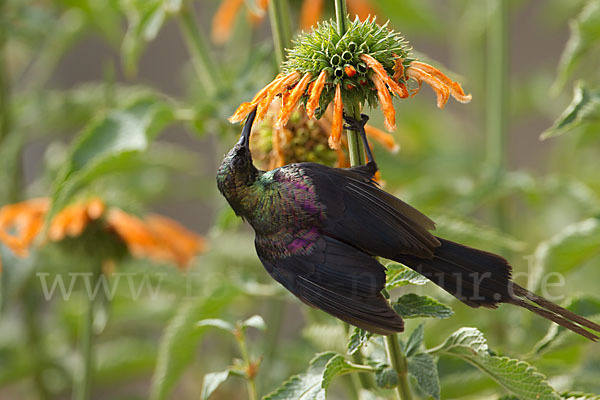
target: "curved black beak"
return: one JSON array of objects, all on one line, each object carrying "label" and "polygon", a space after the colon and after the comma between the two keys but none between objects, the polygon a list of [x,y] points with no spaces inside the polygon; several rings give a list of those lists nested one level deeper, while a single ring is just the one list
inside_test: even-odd
[{"label": "curved black beak", "polygon": [[239,144],[247,148],[249,147],[249,142],[252,126],[256,115],[257,109],[256,111],[256,107],[248,116],[246,120],[239,140],[238,143]]}]

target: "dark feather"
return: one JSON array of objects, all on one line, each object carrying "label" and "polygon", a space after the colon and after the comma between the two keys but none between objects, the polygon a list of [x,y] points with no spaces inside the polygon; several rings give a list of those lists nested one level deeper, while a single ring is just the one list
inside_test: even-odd
[{"label": "dark feather", "polygon": [[255,241],[257,253],[263,264],[270,275],[295,295],[308,304],[325,311],[344,321],[375,333],[388,334],[403,331],[403,321],[391,308],[387,300],[380,294],[385,284],[385,268],[373,258],[357,249],[328,236],[319,236],[309,254],[302,253],[278,257],[274,257],[272,252],[263,246],[265,239],[257,236]]}]

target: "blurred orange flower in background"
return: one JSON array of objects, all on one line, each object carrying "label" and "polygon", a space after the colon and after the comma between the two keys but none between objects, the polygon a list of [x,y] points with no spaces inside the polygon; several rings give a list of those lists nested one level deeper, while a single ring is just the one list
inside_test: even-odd
[{"label": "blurred orange flower in background", "polygon": [[[59,242],[66,238],[80,237],[92,222],[97,221],[101,223],[104,230],[107,234],[113,235],[120,241],[125,244],[132,255],[139,258],[150,258],[154,260],[174,263],[183,269],[188,266],[193,257],[206,249],[206,242],[203,237],[187,229],[175,221],[156,215],[149,215],[144,220],[129,214],[118,208],[108,208],[100,198],[92,198],[86,201],[75,203],[66,207],[53,218],[49,225],[47,239],[52,242]],[[27,257],[31,246],[42,230],[46,216],[50,208],[50,198],[38,198],[0,207],[0,240],[19,257]]]},{"label": "blurred orange flower in background", "polygon": [[[212,19],[212,28],[211,37],[214,43],[222,44],[228,41],[231,36],[235,19],[243,5],[247,8],[249,17],[255,24],[261,22],[265,15],[269,0],[256,0],[253,7],[248,6],[248,1],[242,0],[223,0]],[[301,5],[299,27],[303,30],[309,29],[321,19],[324,5],[324,0],[303,0]],[[357,15],[361,21],[377,14],[369,0],[347,0],[348,11],[352,15]]]}]

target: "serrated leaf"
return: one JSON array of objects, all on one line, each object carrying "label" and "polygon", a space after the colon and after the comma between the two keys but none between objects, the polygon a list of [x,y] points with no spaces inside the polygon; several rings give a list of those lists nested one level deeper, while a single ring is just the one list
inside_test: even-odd
[{"label": "serrated leaf", "polygon": [[600,254],[600,219],[596,218],[591,218],[575,223],[564,228],[556,235],[550,239],[539,244],[534,254],[534,269],[537,275],[543,275],[545,271],[551,271],[563,274],[582,264],[593,257]]},{"label": "serrated leaf", "polygon": [[547,382],[545,376],[537,372],[535,368],[523,361],[490,355],[486,341],[482,333],[474,328],[462,328],[450,336],[442,345],[428,352],[434,355],[445,355],[457,357],[473,365],[506,389],[523,400],[559,400],[559,396]]},{"label": "serrated leaf", "polygon": [[372,335],[373,334],[369,332],[360,328],[355,327],[350,337],[347,347],[348,353],[351,355],[357,352],[364,344],[368,342]]},{"label": "serrated leaf", "polygon": [[204,376],[202,385],[201,400],[208,400],[213,393],[222,383],[226,381],[231,374],[231,372],[229,369],[221,372],[208,373]]},{"label": "serrated leaf", "polygon": [[124,110],[119,110],[111,112],[102,119],[91,124],[73,145],[70,154],[63,170],[59,177],[55,180],[52,198],[52,206],[46,218],[48,222],[55,214],[71,201],[80,189],[99,177],[119,171],[128,170],[132,165],[132,159],[148,148],[148,144],[172,117],[172,113],[167,105],[153,99],[139,102]]},{"label": "serrated leaf", "polygon": [[331,352],[327,352],[316,355],[310,362],[308,370],[304,373],[293,376],[283,383],[281,387],[264,397],[263,400],[325,400],[327,390],[333,379],[338,376],[347,373],[361,370],[346,360],[342,355]]},{"label": "serrated leaf", "polygon": [[420,389],[426,394],[437,400],[440,400],[440,385],[437,367],[435,360],[431,355],[424,353],[417,353],[412,356],[407,358],[408,366],[408,371],[410,375],[414,376]]},{"label": "serrated leaf", "polygon": [[424,324],[421,323],[417,328],[413,330],[406,343],[405,350],[406,355],[409,356],[418,352],[422,345],[424,340]]},{"label": "serrated leaf", "polygon": [[390,290],[399,287],[411,284],[414,285],[423,285],[429,282],[429,280],[415,271],[401,264],[393,262],[386,265],[387,271],[386,286],[386,290]]},{"label": "serrated leaf", "polygon": [[251,327],[252,327],[259,330],[264,332],[267,328],[264,319],[259,315],[255,315],[242,322],[241,326],[244,328]]},{"label": "serrated leaf", "polygon": [[392,389],[397,387],[399,381],[398,372],[393,368],[387,365],[381,365],[377,370],[375,376],[375,381],[378,387],[385,389]]},{"label": "serrated leaf", "polygon": [[150,395],[150,400],[162,400],[166,399],[187,365],[192,361],[194,354],[193,350],[207,328],[197,329],[197,320],[205,319],[216,316],[224,306],[233,300],[235,293],[230,289],[219,289],[205,298],[198,298],[187,301],[180,305],[177,312],[166,328],[159,344],[158,358],[152,380]]},{"label": "serrated leaf", "polygon": [[397,299],[392,305],[395,311],[404,318],[431,317],[441,319],[447,318],[453,315],[453,312],[451,308],[428,296],[421,296],[413,293],[409,293]]},{"label": "serrated leaf", "polygon": [[559,118],[555,122],[552,127],[542,133],[540,137],[542,140],[561,135],[571,130],[580,126],[585,123],[600,122],[600,90],[588,88],[583,82],[578,82],[575,87],[572,101]]},{"label": "serrated leaf", "polygon": [[589,50],[600,42],[600,3],[596,1],[589,1],[578,16],[570,22],[570,28],[571,34],[559,62],[558,74],[557,79],[554,85],[554,90],[558,90],[566,83],[577,67],[581,64]]},{"label": "serrated leaf", "polygon": [[196,323],[196,327],[199,328],[207,327],[211,327],[223,330],[232,333],[234,332],[235,327],[230,323],[221,319],[206,319],[199,321]]}]

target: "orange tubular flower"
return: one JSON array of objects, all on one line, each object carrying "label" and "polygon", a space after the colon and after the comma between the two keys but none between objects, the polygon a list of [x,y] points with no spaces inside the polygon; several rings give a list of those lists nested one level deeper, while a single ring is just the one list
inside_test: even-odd
[{"label": "orange tubular flower", "polygon": [[[118,208],[112,208],[107,211],[103,201],[98,198],[93,198],[87,201],[69,205],[59,212],[50,223],[47,239],[52,242],[59,242],[67,238],[77,238],[83,236],[89,225],[96,221],[101,224],[104,232],[127,245],[131,254],[137,257],[148,257],[156,260],[173,262],[182,268],[186,267],[194,256],[205,249],[205,240],[177,223],[163,217],[151,215],[145,221],[128,214]],[[18,256],[26,258],[29,249],[41,231],[46,215],[50,207],[50,199],[40,198],[2,207],[0,211],[0,240]]]},{"label": "orange tubular flower", "polygon": [[438,107],[442,109],[447,102],[450,94],[458,101],[462,103],[467,103],[471,101],[472,97],[469,93],[467,96],[459,83],[453,81],[440,71],[432,66],[418,61],[412,61],[406,71],[406,76],[415,80],[419,83],[419,88],[422,81],[426,82],[433,88],[437,95],[438,99]]},{"label": "orange tubular flower", "polygon": [[371,78],[376,88],[378,97],[384,113],[384,123],[386,127],[389,131],[393,131],[396,127],[395,122],[395,110],[392,102],[392,98],[383,81],[378,74],[374,74]]},{"label": "orange tubular flower", "polygon": [[337,32],[336,21],[322,22],[310,32],[302,34],[290,51],[283,66],[284,74],[280,74],[257,94],[251,102],[241,104],[229,120],[233,123],[242,122],[252,110],[257,109],[256,121],[261,121],[276,96],[282,97],[279,115],[274,121],[278,128],[284,127],[294,109],[299,105],[304,105],[308,117],[319,119],[326,111],[329,104],[333,102],[334,113],[331,133],[328,142],[331,148],[338,149],[341,144],[341,132],[343,128],[343,109],[363,109],[366,105],[375,106],[380,104],[384,114],[386,129],[395,130],[395,110],[392,100],[394,96],[401,99],[410,98],[410,93],[407,84],[410,79],[416,81],[419,87],[411,90],[413,95],[418,92],[422,82],[429,83],[437,94],[438,107],[443,108],[451,95],[461,102],[468,102],[472,97],[464,93],[462,87],[435,68],[410,57],[410,49],[402,36],[384,26],[377,25],[373,19],[361,22],[358,18],[348,23],[348,30],[341,37]]},{"label": "orange tubular flower", "polygon": [[334,102],[334,106],[332,126],[332,132],[329,138],[329,146],[333,149],[339,149],[340,147],[342,131],[343,131],[343,105],[342,101],[340,83],[336,87]]},{"label": "orange tubular flower", "polygon": [[[211,37],[213,41],[218,44],[223,44],[228,41],[231,36],[233,24],[236,16],[244,3],[244,0],[223,0],[213,18]],[[256,2],[256,11],[249,10],[251,19],[257,23],[261,21],[264,16],[268,3],[268,1],[263,0]]]}]

